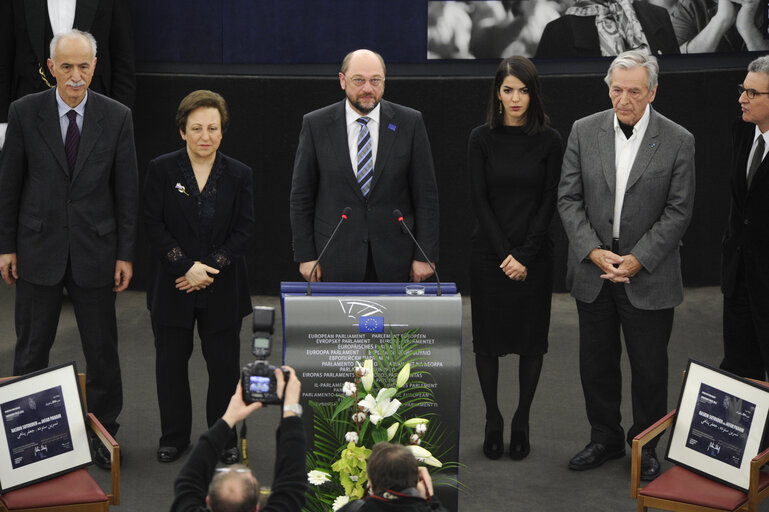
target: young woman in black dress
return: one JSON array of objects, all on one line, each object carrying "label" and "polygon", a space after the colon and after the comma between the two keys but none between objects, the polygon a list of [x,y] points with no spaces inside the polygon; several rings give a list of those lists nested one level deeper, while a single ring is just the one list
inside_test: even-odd
[{"label": "young woman in black dress", "polygon": [[538,74],[530,60],[516,55],[503,61],[497,70],[490,97],[487,123],[471,131],[468,147],[468,166],[471,177],[473,202],[476,218],[471,268],[473,341],[477,370],[486,407],[486,423],[483,450],[487,457],[497,460],[504,452],[503,435],[504,421],[498,406],[497,393],[500,355],[519,354],[519,403],[511,425],[509,456],[520,460],[529,454],[529,414],[548,344],[553,268],[553,250],[549,227],[556,208],[556,192],[562,160],[562,139],[549,125],[549,119],[544,111]]}]

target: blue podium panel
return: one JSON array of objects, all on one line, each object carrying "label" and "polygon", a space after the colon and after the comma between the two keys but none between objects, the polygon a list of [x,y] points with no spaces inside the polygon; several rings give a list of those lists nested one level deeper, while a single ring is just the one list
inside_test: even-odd
[{"label": "blue podium panel", "polygon": [[[312,441],[312,416],[308,401],[325,402],[339,402],[344,382],[353,380],[353,367],[367,358],[370,350],[389,341],[391,333],[400,334],[412,329],[419,329],[414,342],[423,346],[420,355],[425,358],[421,370],[430,374],[413,377],[427,381],[435,396],[435,402],[413,412],[414,416],[427,415],[445,430],[445,447],[449,450],[441,456],[441,460],[459,462],[462,308],[461,295],[455,293],[453,282],[443,286],[443,296],[435,296],[435,285],[425,290],[426,295],[405,295],[405,283],[355,283],[348,288],[345,283],[313,283],[313,296],[305,296],[306,283],[284,283],[282,297],[284,336],[284,361],[295,368],[302,383],[302,398],[308,432],[308,440]],[[457,501],[456,489],[440,486],[439,498],[449,510],[456,510]],[[352,288],[358,293],[348,296],[341,290]],[[455,471],[444,474],[456,477]],[[326,285],[323,291],[316,284]],[[301,290],[300,294],[285,292]]]}]

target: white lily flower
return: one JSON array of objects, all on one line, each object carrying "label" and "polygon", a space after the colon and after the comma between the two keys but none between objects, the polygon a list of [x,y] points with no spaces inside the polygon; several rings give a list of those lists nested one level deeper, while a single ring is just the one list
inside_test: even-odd
[{"label": "white lily flower", "polygon": [[345,396],[350,396],[354,395],[357,389],[355,383],[349,382],[344,382],[342,390]]},{"label": "white lily flower", "polygon": [[410,375],[410,363],[406,363],[398,374],[396,384],[396,388],[400,388],[408,382]]},{"label": "white lily flower", "polygon": [[416,425],[415,430],[416,434],[420,435],[420,436],[424,434],[425,433],[427,429],[427,425],[423,423],[424,424],[420,424]]},{"label": "white lily flower", "polygon": [[309,483],[318,486],[330,481],[330,475],[325,472],[317,470],[313,470],[307,473]]},{"label": "white lily flower", "polygon": [[387,437],[388,442],[392,440],[396,433],[398,429],[399,425],[400,424],[396,422],[387,429],[387,431],[388,439]]},{"label": "white lily flower", "polygon": [[409,445],[407,447],[418,461],[423,462],[428,465],[438,467],[442,467],[442,463],[434,457],[432,455],[429,450],[417,445]]},{"label": "white lily flower", "polygon": [[345,439],[347,443],[351,442],[357,444],[359,437],[357,433],[353,431],[352,431],[345,433]]},{"label": "white lily flower", "polygon": [[374,378],[373,361],[372,359],[366,359],[364,362],[364,367],[366,371],[361,380],[362,383],[366,392],[370,392],[372,387]]},{"label": "white lily flower", "polygon": [[407,420],[404,422],[404,426],[411,428],[415,428],[417,425],[424,424],[426,425],[429,421],[428,419],[422,418],[416,417],[418,418],[411,418]]},{"label": "white lily flower", "polygon": [[349,502],[349,497],[345,495],[341,495],[343,496],[338,496],[334,501],[332,505],[332,508],[334,512],[335,512],[341,508]]},{"label": "white lily flower", "polygon": [[393,388],[384,388],[379,391],[376,399],[369,393],[365,398],[359,402],[359,406],[364,407],[369,411],[371,423],[375,425],[382,419],[393,415],[397,411],[401,404],[400,400],[390,398],[395,394]]}]

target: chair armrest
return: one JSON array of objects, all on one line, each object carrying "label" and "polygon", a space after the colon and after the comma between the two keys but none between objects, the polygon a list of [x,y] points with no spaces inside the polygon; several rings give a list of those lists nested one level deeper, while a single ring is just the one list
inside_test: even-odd
[{"label": "chair armrest", "polygon": [[111,455],[111,491],[108,496],[111,505],[119,505],[120,501],[120,450],[119,445],[112,435],[106,429],[92,412],[87,414],[89,426],[103,445],[107,448]]},{"label": "chair armrest", "polygon": [[631,499],[637,499],[640,488],[640,477],[641,455],[642,447],[652,440],[656,438],[672,425],[676,412],[675,408],[659,420],[633,438],[631,452]]}]

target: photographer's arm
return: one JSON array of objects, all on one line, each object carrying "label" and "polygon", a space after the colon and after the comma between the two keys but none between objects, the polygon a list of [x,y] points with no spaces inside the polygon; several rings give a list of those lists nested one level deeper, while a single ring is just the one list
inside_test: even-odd
[{"label": "photographer's arm", "polygon": [[213,476],[219,455],[229,440],[235,423],[243,419],[256,410],[262,407],[262,403],[255,403],[247,405],[243,402],[240,383],[239,383],[222,418],[215,423],[207,432],[202,435],[178,475],[174,485],[175,497],[171,508],[171,512],[188,512],[205,510],[208,487]]},{"label": "photographer's arm", "polygon": [[[305,495],[308,487],[307,483],[305,455],[306,444],[305,435],[301,418],[291,411],[284,411],[281,423],[276,434],[277,444],[276,461],[271,493],[266,505],[262,512],[300,512],[305,502]],[[298,404],[301,392],[301,383],[297,378],[294,370],[287,366],[282,367],[290,372],[290,377],[288,383],[284,382],[283,375],[280,370],[276,370],[276,376],[278,384],[278,395],[284,397],[284,405]]]}]

